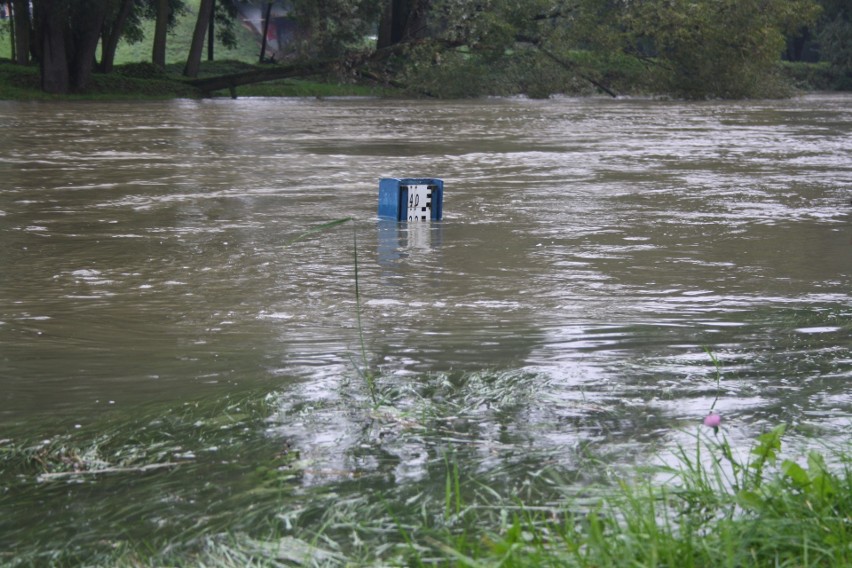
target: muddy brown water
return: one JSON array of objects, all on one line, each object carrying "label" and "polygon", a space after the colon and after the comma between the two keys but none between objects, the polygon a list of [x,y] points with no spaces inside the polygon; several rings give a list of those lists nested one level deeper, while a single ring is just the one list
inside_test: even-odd
[{"label": "muddy brown water", "polygon": [[[412,385],[432,377],[523,376],[499,396],[522,399],[508,414],[483,419],[475,435],[534,451],[573,448],[582,440],[634,452],[646,443],[661,447],[702,419],[715,400],[732,440],[742,440],[783,421],[823,439],[848,441],[852,391],[852,95],[815,94],[789,100],[691,103],[643,100],[578,99],[417,102],[362,99],[256,99],[115,103],[0,103],[0,428],[38,434],[45,422],[84,430],[100,416],[162,402],[175,404],[246,388],[279,393],[274,412],[287,435],[325,471],[383,467],[354,456],[364,443],[360,421],[347,412],[346,396],[365,397],[359,374],[361,337],[371,366],[385,384]],[[443,222],[408,226],[375,219],[380,177],[440,177],[445,183]],[[425,475],[428,449],[411,440],[397,445],[393,480],[416,480]],[[345,216],[355,221],[290,243],[310,228]],[[361,330],[356,317],[353,234],[357,236]],[[719,391],[708,348],[723,365]],[[286,418],[314,407],[308,420]]]}]

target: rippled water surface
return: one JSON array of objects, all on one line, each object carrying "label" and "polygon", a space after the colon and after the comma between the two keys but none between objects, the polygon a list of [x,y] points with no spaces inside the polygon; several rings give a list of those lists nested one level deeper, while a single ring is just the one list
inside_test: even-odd
[{"label": "rippled water surface", "polygon": [[[382,468],[352,454],[363,441],[360,424],[338,409],[343,396],[365,396],[358,374],[361,336],[371,365],[385,382],[413,389],[427,377],[513,376],[503,395],[514,398],[511,412],[468,434],[538,450],[562,450],[584,439],[631,449],[701,420],[715,399],[734,440],[783,421],[829,437],[843,436],[852,412],[852,96],[814,95],[791,100],[699,103],[590,99],[425,102],[255,99],[162,102],[36,104],[0,103],[0,426],[34,428],[47,418],[83,428],[101,413],[249,387],[281,393],[274,422],[323,468]],[[443,222],[410,227],[376,221],[378,178],[424,176],[444,179]],[[395,445],[397,478],[422,476],[428,451],[411,440]],[[315,225],[349,216],[356,222],[289,242]],[[362,334],[357,323],[352,234],[356,233]],[[722,362],[721,393],[707,348]],[[319,409],[304,420],[288,419],[307,404]]]}]

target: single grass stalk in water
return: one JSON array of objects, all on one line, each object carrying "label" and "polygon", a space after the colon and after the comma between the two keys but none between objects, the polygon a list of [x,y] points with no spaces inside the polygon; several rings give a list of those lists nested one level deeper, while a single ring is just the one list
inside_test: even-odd
[{"label": "single grass stalk in water", "polygon": [[445,456],[446,473],[445,486],[445,519],[450,519],[453,515],[457,516],[461,513],[462,507],[460,484],[460,480],[458,464],[455,459],[451,462],[449,457]]},{"label": "single grass stalk in water", "polygon": [[712,413],[718,401],[720,393],[720,385],[722,376],[721,371],[721,363],[709,347],[705,346],[704,349],[710,358],[713,364],[715,369],[716,385],[716,395],[712,404],[709,410]]},{"label": "single grass stalk in water", "polygon": [[355,288],[356,310],[356,318],[358,330],[362,362],[362,368],[359,372],[365,380],[373,406],[377,405],[377,397],[375,377],[370,369],[366,351],[362,321],[362,309],[360,293],[358,263],[357,229],[353,223],[353,253]]},{"label": "single grass stalk in water", "polygon": [[716,383],[716,393],[708,414],[703,421],[704,425],[713,429],[714,434],[718,434],[722,419],[720,415],[714,412],[714,409],[718,401],[720,395],[721,369],[721,364],[717,357],[713,353],[709,347],[705,346],[704,349],[710,358],[715,367]]},{"label": "single grass stalk in water", "polygon": [[[356,370],[366,383],[371,401],[374,407],[378,405],[378,400],[375,376],[370,369],[366,350],[362,320],[362,306],[360,293],[358,255],[357,228],[353,222],[353,255],[356,310],[356,320],[359,338],[361,361],[361,366],[355,365]],[[293,238],[285,242],[285,247],[314,235],[327,231],[355,219],[351,217],[346,217],[318,225],[307,230]]]}]

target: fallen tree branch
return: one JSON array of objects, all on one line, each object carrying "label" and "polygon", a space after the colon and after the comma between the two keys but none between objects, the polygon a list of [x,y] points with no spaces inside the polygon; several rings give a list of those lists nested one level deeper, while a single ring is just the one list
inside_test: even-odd
[{"label": "fallen tree branch", "polygon": [[337,69],[342,62],[341,58],[309,62],[295,63],[253,70],[233,74],[190,80],[185,82],[205,94],[220,90],[230,89],[233,97],[235,87],[243,85],[288,78],[307,76],[327,73]]},{"label": "fallen tree branch", "polygon": [[590,83],[612,97],[617,98],[618,94],[597,80],[582,71],[577,63],[561,58],[543,46],[540,38],[524,36],[517,36],[516,41],[530,44],[540,51],[544,55],[565,69],[575,74],[582,79]]},{"label": "fallen tree branch", "polygon": [[[343,71],[363,75],[393,85],[393,80],[381,79],[365,67],[369,64],[384,61],[393,55],[411,48],[412,46],[429,42],[445,48],[456,47],[463,44],[456,42],[425,40],[419,40],[400,43],[369,52],[354,52],[342,57],[312,61],[305,61],[273,66],[226,75],[188,80],[184,82],[197,89],[203,94],[208,95],[213,92],[228,89],[232,97],[236,98],[236,87],[243,85],[296,77],[302,77]],[[433,94],[423,92],[427,97]],[[399,88],[406,88],[403,84]]]},{"label": "fallen tree branch", "polygon": [[617,98],[618,95],[600,82],[580,71],[578,65],[572,62],[564,60],[541,46],[537,46],[540,51],[546,56],[564,68],[574,73],[579,77],[595,86],[614,98]]},{"label": "fallen tree branch", "polygon": [[408,91],[416,90],[422,95],[429,98],[433,98],[436,96],[428,91],[420,89],[413,89],[407,85],[398,81],[384,77],[379,74],[368,69],[360,69],[355,72],[360,77],[379,83],[389,85],[399,90]]},{"label": "fallen tree branch", "polygon": [[[243,85],[296,77],[302,77],[343,71],[389,84],[398,88],[411,89],[407,86],[383,77],[367,68],[370,63],[382,62],[394,55],[418,45],[430,44],[443,49],[450,49],[464,45],[464,42],[430,39],[397,43],[375,51],[354,53],[338,58],[298,62],[261,68],[232,74],[184,81],[206,95],[216,91],[228,89],[232,97],[236,99],[236,87]],[[582,71],[580,65],[561,58],[543,46],[540,38],[521,36],[517,36],[515,41],[531,44],[544,55],[556,63],[614,98],[618,96],[613,90]],[[431,97],[435,95],[421,90],[422,94]]]}]

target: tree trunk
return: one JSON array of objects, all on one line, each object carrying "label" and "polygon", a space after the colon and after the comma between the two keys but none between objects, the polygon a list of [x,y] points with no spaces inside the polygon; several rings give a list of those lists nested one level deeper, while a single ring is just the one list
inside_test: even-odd
[{"label": "tree trunk", "polygon": [[31,24],[30,19],[29,4],[27,0],[12,0],[11,4],[13,13],[15,62],[24,66],[29,63],[30,45],[30,34]]},{"label": "tree trunk", "polygon": [[41,85],[44,92],[55,94],[67,94],[70,89],[70,78],[66,48],[67,13],[65,3],[60,0],[41,0],[34,4],[35,11],[37,42],[37,47],[40,64]]},{"label": "tree trunk", "polygon": [[45,92],[55,94],[66,94],[72,91],[82,91],[87,87],[95,64],[95,56],[106,11],[107,0],[87,0],[84,9],[81,5],[65,0],[34,0],[34,16],[35,50],[40,66],[42,88]]},{"label": "tree trunk", "polygon": [[170,4],[169,0],[157,0],[156,11],[156,18],[154,38],[153,42],[152,63],[160,68],[164,68],[166,64],[166,43],[170,10]]},{"label": "tree trunk", "polygon": [[134,0],[122,0],[121,6],[115,20],[110,27],[108,31],[103,34],[102,39],[102,52],[99,70],[104,73],[108,73],[112,72],[116,50],[127,21],[132,11],[134,4]]},{"label": "tree trunk", "polygon": [[16,53],[15,32],[14,12],[11,0],[7,2],[3,1],[0,7],[3,13],[2,19],[8,19],[8,23],[11,40],[11,61],[17,61]]},{"label": "tree trunk", "polygon": [[213,4],[211,8],[211,17],[209,18],[209,22],[207,46],[207,61],[214,61],[215,29],[215,0],[213,0]]},{"label": "tree trunk", "polygon": [[212,14],[213,0],[201,0],[199,7],[198,17],[194,31],[190,50],[183,74],[187,77],[192,78],[196,78],[200,67],[203,46],[209,20]]},{"label": "tree trunk", "polygon": [[95,65],[97,48],[106,12],[106,0],[88,0],[86,4],[86,10],[77,12],[72,15],[70,35],[72,40],[68,53],[69,57],[68,62],[71,79],[71,89],[78,92],[85,90],[90,80]]},{"label": "tree trunk", "polygon": [[379,25],[377,43],[377,50],[410,40],[426,37],[427,16],[431,0],[388,0]]},{"label": "tree trunk", "polygon": [[262,33],[262,38],[261,49],[259,59],[259,63],[264,63],[267,42],[269,23],[273,3],[268,1],[263,22]]}]

